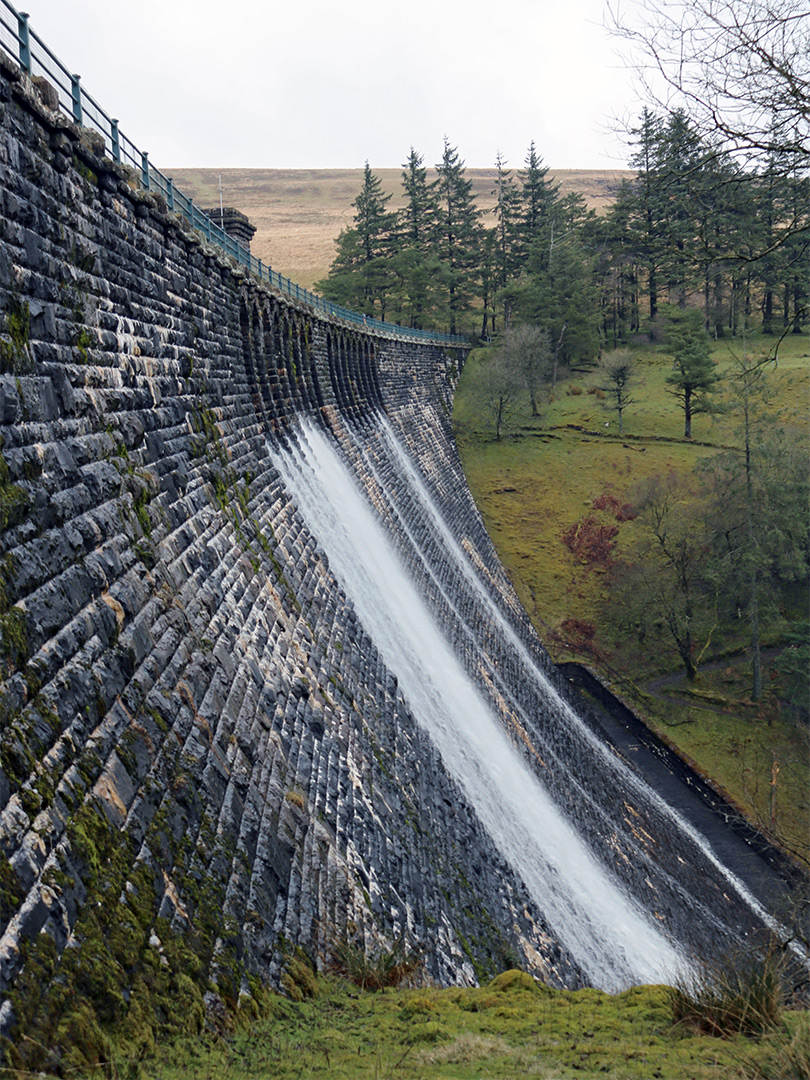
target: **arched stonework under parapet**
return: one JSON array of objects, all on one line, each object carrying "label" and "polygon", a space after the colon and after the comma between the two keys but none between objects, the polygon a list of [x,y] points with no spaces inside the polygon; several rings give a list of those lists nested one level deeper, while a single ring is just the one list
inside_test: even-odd
[{"label": "arched stonework under parapet", "polygon": [[324,407],[324,401],[317,372],[313,342],[313,322],[311,316],[301,315],[297,322],[297,331],[300,361],[308,402],[311,409],[319,409]]},{"label": "arched stonework under parapet", "polygon": [[374,348],[371,336],[342,327],[328,330],[326,339],[327,365],[336,401],[341,411],[356,418],[364,416],[374,409],[383,407],[374,360]]},{"label": "arched stonework under parapet", "polygon": [[261,323],[261,350],[258,362],[260,377],[260,387],[269,424],[274,433],[278,431],[285,414],[285,401],[289,393],[283,386],[281,373],[276,365],[273,350],[273,324],[270,306],[266,299],[261,304],[259,316]]},{"label": "arched stonework under parapet", "polygon": [[242,296],[239,304],[242,351],[250,396],[254,407],[261,420],[266,422],[265,406],[261,393],[257,372],[257,360],[261,347],[261,328],[258,316],[258,305],[255,299],[251,301],[250,297]]}]

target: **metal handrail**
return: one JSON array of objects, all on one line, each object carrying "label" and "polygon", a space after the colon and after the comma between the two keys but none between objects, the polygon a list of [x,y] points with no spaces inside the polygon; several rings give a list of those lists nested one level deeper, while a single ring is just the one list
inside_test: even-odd
[{"label": "metal handrail", "polygon": [[110,117],[84,87],[78,74],[72,73],[30,26],[27,13],[18,11],[8,0],[0,0],[0,45],[28,75],[46,77],[56,90],[61,110],[77,125],[93,129],[103,136],[106,153],[114,162],[130,166],[142,189],[159,193],[166,200],[169,210],[180,214],[211,243],[218,246],[263,282],[327,315],[387,334],[443,343],[467,344],[467,337],[401,326],[353,311],[331,302],[299,285],[265,265],[207,215],[160,170],[151,163],[147,152],[141,150],[120,130],[118,120]]}]

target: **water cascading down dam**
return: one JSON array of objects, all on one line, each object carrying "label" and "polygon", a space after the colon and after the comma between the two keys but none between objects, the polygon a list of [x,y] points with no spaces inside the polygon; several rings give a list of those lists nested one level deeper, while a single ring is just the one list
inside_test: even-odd
[{"label": "water cascading down dam", "polygon": [[143,972],[160,970],[162,993],[183,997],[191,1018],[251,993],[254,978],[281,986],[294,945],[322,958],[335,935],[349,935],[368,946],[404,941],[436,981],[469,983],[516,963],[552,985],[617,987],[666,979],[697,955],[713,955],[772,926],[780,875],[718,821],[705,830],[678,778],[648,782],[642,759],[615,746],[550,663],[500,565],[464,481],[447,416],[465,347],[344,321],[257,281],[182,222],[161,197],[145,192],[15,67],[1,57],[0,232],[2,487],[2,686],[0,690],[0,1023],[7,1034],[23,1023],[46,1039],[72,1004],[52,988],[66,985],[100,1020],[120,1022],[155,991]]}]

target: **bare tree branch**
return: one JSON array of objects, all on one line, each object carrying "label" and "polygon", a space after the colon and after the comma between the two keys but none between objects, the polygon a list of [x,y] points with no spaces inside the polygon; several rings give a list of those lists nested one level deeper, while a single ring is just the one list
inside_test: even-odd
[{"label": "bare tree branch", "polygon": [[810,13],[805,0],[608,0],[607,28],[627,44],[626,62],[637,76],[646,100],[669,112],[683,108],[698,129],[747,168],[759,168],[778,159],[785,171],[810,169]]}]

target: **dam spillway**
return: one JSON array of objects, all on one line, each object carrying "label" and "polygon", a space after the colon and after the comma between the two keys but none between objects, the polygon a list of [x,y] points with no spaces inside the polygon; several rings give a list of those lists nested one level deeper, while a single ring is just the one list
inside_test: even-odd
[{"label": "dam spillway", "polygon": [[331,320],[257,282],[185,226],[159,197],[135,190],[124,171],[40,99],[30,81],[4,63],[1,73],[0,295],[4,317],[0,409],[2,424],[3,683],[0,692],[1,1024],[8,1028],[25,1004],[13,996],[34,955],[81,957],[94,904],[131,927],[126,966],[106,941],[125,1002],[155,947],[169,935],[195,943],[199,991],[213,981],[228,1001],[249,993],[252,975],[278,985],[291,946],[302,945],[314,959],[346,927],[363,943],[405,940],[439,983],[469,982],[518,963],[552,985],[619,985],[666,976],[673,965],[755,934],[770,917],[708,842],[664,802],[570,702],[501,568],[464,481],[448,420],[463,349]]}]

